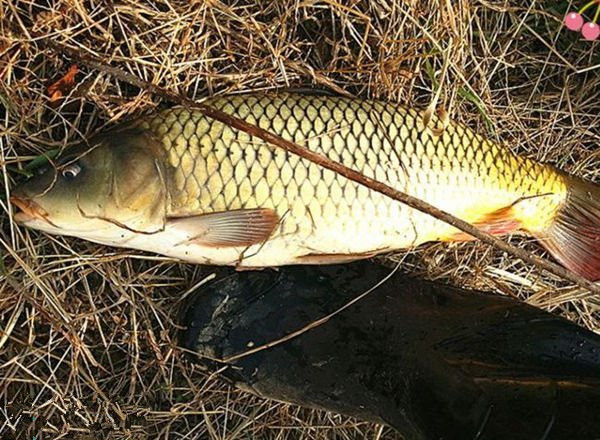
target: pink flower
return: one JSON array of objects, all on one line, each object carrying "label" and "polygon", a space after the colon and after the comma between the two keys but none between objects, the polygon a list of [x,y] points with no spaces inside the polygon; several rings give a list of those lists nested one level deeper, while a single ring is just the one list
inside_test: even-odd
[{"label": "pink flower", "polygon": [[588,22],[581,28],[581,32],[583,36],[586,40],[596,40],[600,35],[600,26],[597,24],[593,22]]},{"label": "pink flower", "polygon": [[573,31],[578,31],[582,28],[584,21],[583,17],[578,13],[576,12],[569,12],[566,16],[564,20],[564,25],[569,29]]}]

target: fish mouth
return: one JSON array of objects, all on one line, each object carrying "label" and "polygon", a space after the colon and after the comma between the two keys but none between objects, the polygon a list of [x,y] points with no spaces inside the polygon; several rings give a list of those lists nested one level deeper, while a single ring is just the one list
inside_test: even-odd
[{"label": "fish mouth", "polygon": [[48,222],[47,218],[48,214],[40,205],[33,201],[33,200],[15,196],[11,196],[9,200],[14,206],[18,209],[13,217],[17,223],[24,223],[31,220],[36,219],[40,219]]}]

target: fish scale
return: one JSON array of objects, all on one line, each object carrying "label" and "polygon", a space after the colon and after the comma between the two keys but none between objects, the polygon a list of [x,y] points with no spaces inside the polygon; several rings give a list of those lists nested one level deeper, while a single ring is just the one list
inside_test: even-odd
[{"label": "fish scale", "polygon": [[[317,152],[373,178],[428,202],[467,221],[476,222],[487,214],[517,202],[518,209],[525,213],[536,212],[536,218],[522,218],[522,224],[530,220],[529,228],[542,227],[548,216],[556,211],[565,193],[565,185],[554,169],[514,155],[509,151],[484,139],[462,125],[452,123],[439,133],[431,129],[441,122],[434,117],[429,127],[424,127],[420,113],[391,103],[328,96],[281,93],[273,95],[242,95],[210,98],[207,104]],[[305,251],[324,252],[324,242],[329,253],[358,253],[381,248],[409,247],[429,240],[450,239],[457,230],[435,219],[355,183],[339,175],[236,129],[206,117],[197,111],[176,107],[137,121],[140,127],[151,130],[164,146],[172,170],[168,184],[171,200],[169,215],[182,216],[243,209],[273,208],[282,220],[274,236],[290,237],[284,244],[290,249],[302,242]],[[518,200],[547,193],[555,196]]]}]

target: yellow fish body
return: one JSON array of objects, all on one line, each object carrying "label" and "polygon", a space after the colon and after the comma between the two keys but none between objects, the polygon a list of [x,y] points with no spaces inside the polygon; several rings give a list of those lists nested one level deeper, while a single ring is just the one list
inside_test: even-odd
[{"label": "yellow fish body", "polygon": [[[60,162],[54,181],[62,179],[61,166],[81,169],[72,182],[96,169],[89,192],[80,182],[76,190],[57,189],[62,196],[47,197],[55,188],[33,195],[28,183],[15,192],[15,202],[26,211],[24,223],[51,232],[78,236],[98,242],[152,251],[192,262],[257,267],[305,263],[329,263],[346,261],[436,240],[450,241],[468,239],[459,230],[248,134],[184,108],[173,108],[145,117],[90,142],[93,152],[75,151]],[[451,124],[438,132],[435,118],[425,127],[421,113],[392,103],[318,95],[283,93],[242,95],[212,98],[205,103],[317,152],[498,235],[521,230],[537,237],[562,263],[593,279],[598,275],[595,241],[600,210],[597,187],[531,160],[517,156],[459,124]],[[92,156],[101,154],[126,158],[115,160],[123,170],[103,170]],[[591,230],[574,241],[578,221]],[[89,211],[73,203],[87,201]],[[44,215],[35,215],[31,202]],[[81,230],[83,222],[90,222],[86,232]]]}]

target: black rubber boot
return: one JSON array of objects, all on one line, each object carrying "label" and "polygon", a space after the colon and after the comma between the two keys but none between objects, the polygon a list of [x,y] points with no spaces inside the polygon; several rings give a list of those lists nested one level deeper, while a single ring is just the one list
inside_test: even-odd
[{"label": "black rubber boot", "polygon": [[[187,306],[184,323],[189,328],[182,336],[183,344],[200,355],[198,360],[207,366],[222,367],[225,359],[232,366],[221,373],[242,388],[265,397],[315,408],[320,408],[390,425],[410,439],[600,439],[600,337],[566,320],[511,299],[408,278],[374,263],[358,262],[347,265],[288,267],[273,271],[230,273],[208,286],[202,286]],[[337,310],[379,283],[369,294],[317,326],[294,336],[300,330]],[[258,348],[282,339],[287,339],[269,348]]]}]

